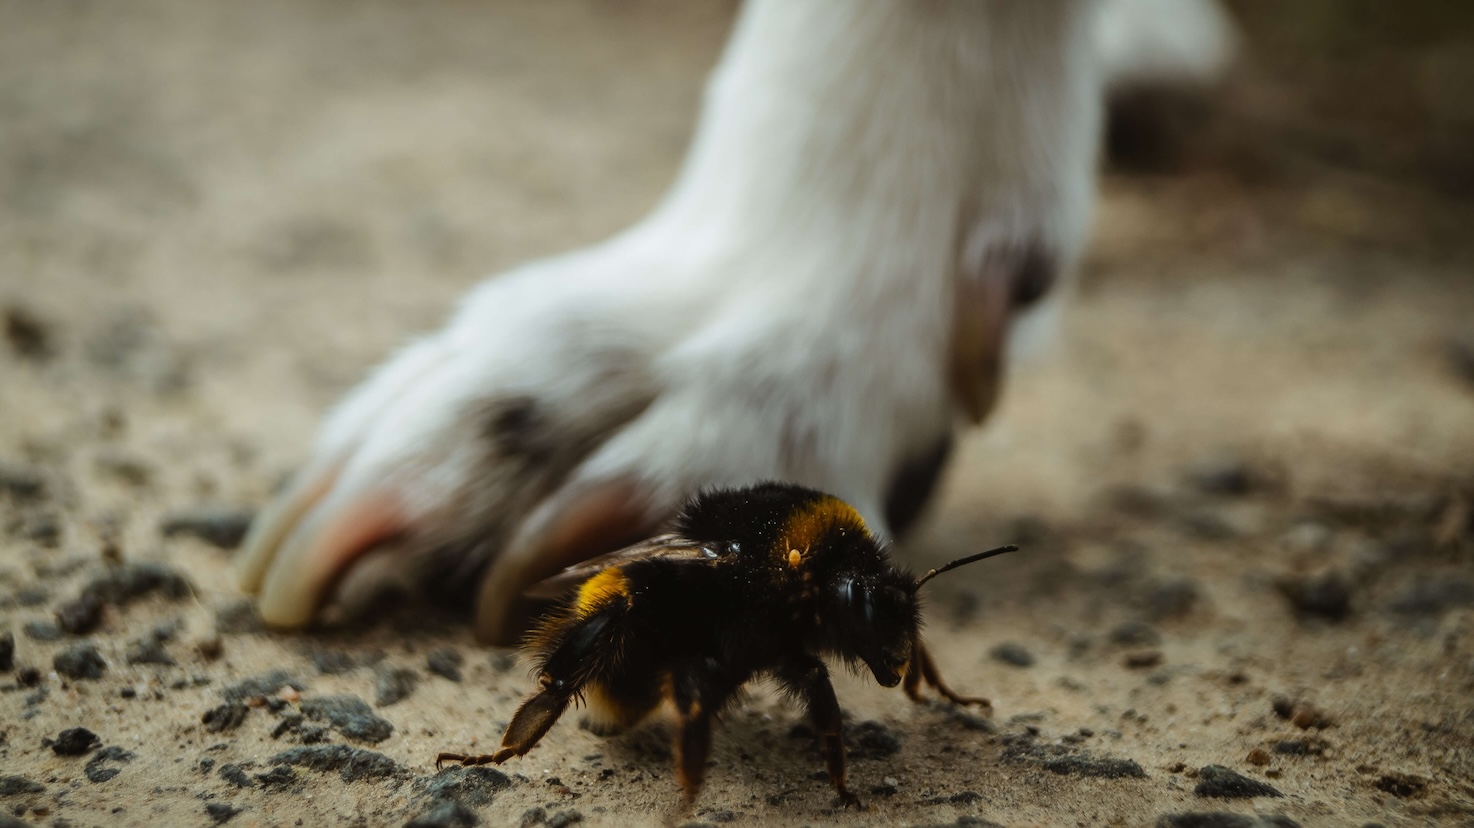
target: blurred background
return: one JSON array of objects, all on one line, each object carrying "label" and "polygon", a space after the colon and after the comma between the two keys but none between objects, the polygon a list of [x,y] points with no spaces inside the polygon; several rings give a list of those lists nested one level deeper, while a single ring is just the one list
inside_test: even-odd
[{"label": "blurred background", "polygon": [[[951,681],[999,699],[1000,727],[1055,736],[1088,724],[1147,767],[1156,787],[1098,789],[1054,775],[997,792],[999,813],[1051,823],[1062,807],[1129,815],[1193,801],[1171,767],[1225,761],[1291,791],[1297,819],[1437,820],[1474,815],[1466,774],[1474,747],[1474,580],[1474,8],[1467,0],[1236,0],[1227,4],[1245,33],[1240,66],[1212,97],[1159,110],[1120,109],[1088,253],[1053,347],[1010,380],[999,412],[958,453],[939,508],[906,554],[917,566],[1013,538],[1034,551],[940,587],[934,636]],[[678,0],[555,2],[390,1],[0,0],[0,605],[20,619],[42,617],[103,554],[170,561],[199,587],[188,629],[225,632],[227,661],[192,667],[218,679],[285,664],[314,675],[306,644],[220,621],[240,601],[218,548],[160,536],[161,519],[182,506],[225,503],[247,517],[302,459],[322,412],[408,336],[437,327],[462,293],[487,273],[603,238],[641,217],[671,180],[737,4]],[[468,696],[450,684],[421,691],[438,707],[393,708],[402,736],[380,748],[405,764],[491,734],[455,712]],[[1270,696],[1299,693],[1336,713],[1331,751],[1254,770],[1241,761],[1249,748],[1278,739]],[[37,702],[11,756],[40,779],[54,758],[33,746],[75,710],[106,710],[103,697],[71,694],[68,707]],[[185,739],[214,691],[195,684],[177,694],[184,720],[126,721],[139,738]],[[540,761],[573,786],[599,777],[576,758],[600,749],[586,733],[563,734]],[[717,754],[728,769],[784,743],[789,713],[743,719],[755,742]],[[981,778],[943,756],[931,778],[992,796],[999,748],[980,749]],[[504,720],[522,687],[482,658],[466,671],[495,692],[482,718]],[[1106,628],[1148,622],[1146,670],[1124,667]],[[408,803],[322,789],[315,807],[398,814]],[[110,617],[99,639],[121,653],[130,629],[174,611],[161,606]],[[664,791],[664,769],[606,802],[593,786],[580,806],[619,808]],[[386,637],[349,640],[411,664],[405,627]],[[843,687],[865,715],[894,715],[891,697]],[[709,792],[740,812],[750,797],[726,772]],[[1004,638],[1032,653],[1027,670],[985,655]],[[273,751],[269,725],[248,725],[238,753]],[[162,688],[174,679],[115,661],[120,678]],[[20,637],[20,658],[43,663],[56,645]],[[21,694],[0,694],[1,721],[21,721]],[[188,789],[187,770],[159,759],[155,772]],[[463,627],[423,633],[471,651]],[[369,675],[312,679],[349,693]],[[517,809],[546,797],[514,788]],[[864,779],[899,772],[860,765]],[[801,754],[788,779],[813,770]]]}]

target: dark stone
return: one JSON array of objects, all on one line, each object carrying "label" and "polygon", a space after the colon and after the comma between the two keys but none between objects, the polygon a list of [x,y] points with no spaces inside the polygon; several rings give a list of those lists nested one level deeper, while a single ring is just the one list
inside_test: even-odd
[{"label": "dark stone", "polygon": [[245,704],[238,702],[229,702],[206,711],[202,716],[201,720],[207,732],[216,733],[233,730],[241,725],[249,715],[249,709]]},{"label": "dark stone", "polygon": [[1281,579],[1277,584],[1279,589],[1301,617],[1315,617],[1331,621],[1341,621],[1350,613],[1351,593],[1351,584],[1348,578],[1340,572],[1332,570],[1318,575],[1294,576]]},{"label": "dark stone", "polygon": [[891,756],[899,752],[902,746],[901,740],[883,724],[872,719],[855,724],[844,725],[844,739],[849,748],[849,757],[858,760],[883,758]]},{"label": "dark stone", "polygon": [[1130,621],[1121,624],[1112,629],[1109,634],[1110,641],[1115,644],[1128,647],[1157,647],[1162,643],[1162,636],[1153,626],[1141,621]]},{"label": "dark stone", "polygon": [[84,770],[85,775],[92,783],[100,783],[110,780],[119,774],[120,769],[115,767],[108,767],[109,763],[127,764],[136,756],[131,752],[117,746],[108,746],[100,750],[90,758]]},{"label": "dark stone", "polygon": [[156,638],[152,637],[131,643],[126,656],[126,660],[130,665],[145,664],[151,664],[169,666],[174,666],[178,663],[166,650],[162,642]]},{"label": "dark stone", "polygon": [[235,507],[203,506],[170,512],[160,523],[160,531],[166,537],[184,536],[195,537],[219,548],[229,550],[239,547],[255,517],[254,510]]},{"label": "dark stone", "polygon": [[1436,617],[1451,609],[1474,606],[1474,581],[1460,578],[1425,575],[1415,581],[1392,602],[1391,610],[1402,615]]},{"label": "dark stone", "polygon": [[32,360],[43,360],[53,355],[54,348],[51,325],[26,307],[18,305],[7,305],[3,310],[3,329],[5,338],[13,352],[19,357]]},{"label": "dark stone", "polygon": [[1282,740],[1274,746],[1273,751],[1278,754],[1296,756],[1323,755],[1328,745],[1322,739],[1310,738],[1311,739]]},{"label": "dark stone", "polygon": [[36,471],[28,468],[7,464],[0,464],[0,493],[16,500],[33,500],[45,496],[46,490],[44,478]]},{"label": "dark stone", "polygon": [[1035,659],[1032,653],[1022,645],[1014,642],[1005,642],[994,647],[990,652],[991,657],[996,660],[1015,667],[1026,668],[1035,665]]},{"label": "dark stone", "polygon": [[1241,460],[1233,458],[1221,458],[1203,464],[1190,470],[1187,475],[1188,482],[1203,493],[1226,496],[1242,496],[1253,492],[1258,486],[1257,477],[1249,465]]},{"label": "dark stone", "polygon": [[468,828],[480,824],[481,820],[475,812],[459,801],[452,799],[440,799],[432,801],[429,807],[405,824],[405,828]]},{"label": "dark stone", "polygon": [[61,536],[61,523],[57,515],[47,512],[33,512],[24,516],[22,523],[19,529],[19,536],[32,541],[43,547],[53,549],[58,547]]},{"label": "dark stone", "polygon": [[249,599],[242,599],[216,609],[216,632],[220,634],[239,634],[265,631],[265,625],[259,614],[253,601]]},{"label": "dark stone", "polygon": [[221,778],[234,785],[241,788],[248,788],[255,787],[255,783],[248,777],[244,769],[241,765],[232,763],[222,765],[218,773]]},{"label": "dark stone", "polygon": [[244,702],[253,698],[263,698],[274,695],[283,687],[288,686],[300,692],[306,689],[306,685],[295,681],[286,670],[276,670],[268,673],[248,678],[227,687],[223,692],[224,699],[229,702]]},{"label": "dark stone", "polygon": [[206,814],[215,825],[222,825],[230,821],[233,817],[242,812],[242,810],[226,803],[211,802],[205,805],[205,810]]},{"label": "dark stone", "polygon": [[525,811],[522,815],[519,824],[522,828],[531,828],[531,826],[545,824],[546,820],[546,811],[540,807],[534,807]]},{"label": "dark stone", "polygon": [[43,742],[51,747],[54,753],[61,756],[78,756],[86,754],[100,745],[100,741],[96,734],[86,728],[76,727],[61,731],[56,740]]},{"label": "dark stone", "polygon": [[312,650],[311,655],[314,665],[321,674],[335,675],[345,673],[355,668],[357,663],[354,657],[349,653],[338,650]]},{"label": "dark stone", "polygon": [[309,718],[328,721],[335,729],[352,739],[374,743],[382,741],[390,736],[394,729],[392,723],[376,715],[367,703],[355,696],[344,695],[305,699],[301,703],[301,712]]},{"label": "dark stone", "polygon": [[43,678],[39,669],[35,667],[25,667],[18,670],[16,674],[17,678],[17,682],[20,687],[27,688],[39,686]]},{"label": "dark stone", "polygon": [[[24,821],[7,813],[0,812],[0,828],[32,828],[31,824]],[[53,828],[57,824],[53,822]]]},{"label": "dark stone", "polygon": [[81,595],[91,595],[103,603],[121,606],[150,595],[159,594],[174,600],[186,598],[193,594],[193,587],[185,577],[166,564],[155,562],[130,562],[112,568],[107,574],[95,578],[84,587]]},{"label": "dark stone", "polygon": [[427,657],[427,669],[432,673],[443,677],[455,682],[459,682],[463,679],[461,669],[464,659],[461,653],[449,647],[435,649]]},{"label": "dark stone", "polygon": [[39,793],[44,793],[46,789],[41,784],[20,776],[2,776],[0,780],[0,797]]},{"label": "dark stone", "polygon": [[99,680],[108,666],[94,645],[85,643],[76,645],[57,654],[53,660],[53,666],[58,674],[77,680]]},{"label": "dark stone", "polygon": [[287,789],[296,786],[300,781],[298,776],[291,768],[284,766],[278,766],[255,776],[255,782],[265,789]]},{"label": "dark stone", "polygon": [[25,623],[22,628],[27,637],[36,641],[48,642],[60,640],[63,636],[63,632],[57,624],[50,620],[34,620]]},{"label": "dark stone", "polygon": [[15,640],[13,632],[7,631],[0,634],[0,672],[9,672],[14,669]]},{"label": "dark stone", "polygon": [[552,815],[548,818],[547,823],[548,828],[563,828],[583,821],[583,816],[578,810],[565,810]]},{"label": "dark stone", "polygon": [[406,773],[402,767],[384,755],[363,749],[344,745],[315,745],[295,747],[279,753],[270,760],[272,764],[298,766],[321,772],[337,770],[345,782],[381,779],[402,776]]},{"label": "dark stone", "polygon": [[1377,789],[1401,798],[1413,797],[1421,793],[1428,786],[1428,779],[1409,774],[1393,773],[1384,775],[1377,779],[1374,785]]},{"label": "dark stone", "polygon": [[1149,617],[1156,619],[1170,619],[1183,617],[1193,610],[1200,599],[1201,591],[1196,581],[1183,577],[1156,583],[1149,587],[1144,596],[1144,601]]},{"label": "dark stone", "polygon": [[1194,789],[1197,796],[1226,798],[1280,797],[1284,795],[1272,786],[1237,773],[1223,766],[1209,765],[1200,769],[1198,782]]},{"label": "dark stone", "polygon": [[1274,815],[1259,817],[1223,812],[1201,812],[1165,815],[1156,822],[1156,828],[1300,828],[1299,823],[1281,815]]},{"label": "dark stone", "polygon": [[416,792],[434,799],[445,799],[456,800],[474,807],[484,806],[491,803],[497,792],[510,787],[511,781],[503,772],[487,767],[453,767],[430,776],[417,779],[413,785]]},{"label": "dark stone", "polygon": [[92,632],[100,625],[103,605],[100,597],[90,592],[84,592],[76,598],[62,605],[55,613],[57,625],[61,630],[73,635],[82,635]]},{"label": "dark stone", "polygon": [[379,667],[376,671],[376,695],[375,706],[380,707],[392,705],[409,697],[415,691],[419,678],[418,672],[407,668],[396,668],[386,664]]},{"label": "dark stone", "polygon": [[1126,654],[1123,660],[1124,666],[1133,669],[1144,669],[1159,666],[1165,658],[1161,650],[1146,650]]},{"label": "dark stone", "polygon": [[1146,774],[1140,765],[1132,760],[1089,756],[1091,755],[1072,755],[1044,761],[1042,767],[1057,774],[1110,779],[1135,778],[1146,778]]},{"label": "dark stone", "polygon": [[19,589],[13,594],[12,599],[15,605],[21,607],[35,607],[43,605],[50,600],[51,594],[44,586],[36,585],[30,585]]}]

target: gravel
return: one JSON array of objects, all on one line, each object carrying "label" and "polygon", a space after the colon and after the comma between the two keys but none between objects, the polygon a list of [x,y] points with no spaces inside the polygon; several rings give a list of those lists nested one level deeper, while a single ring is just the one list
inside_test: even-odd
[{"label": "gravel", "polygon": [[135,758],[135,754],[117,746],[109,746],[101,749],[90,758],[84,769],[85,776],[93,783],[105,782],[117,776],[120,772],[120,768],[109,766],[113,763],[120,764],[127,764]]},{"label": "gravel", "polygon": [[100,741],[97,735],[88,729],[81,727],[76,727],[62,730],[56,739],[46,741],[56,755],[63,756],[78,756],[86,754],[100,745]]},{"label": "gravel", "polygon": [[1035,662],[1035,658],[1031,652],[1022,645],[1014,642],[1004,642],[994,647],[990,652],[991,657],[995,660],[1014,667],[1025,668],[1033,666]]},{"label": "gravel", "polygon": [[1268,784],[1249,778],[1220,765],[1209,765],[1200,769],[1198,782],[1194,789],[1196,795],[1206,797],[1229,798],[1280,797],[1284,795]]},{"label": "gravel", "polygon": [[304,699],[301,703],[301,711],[308,718],[327,721],[337,730],[352,739],[373,743],[383,741],[393,733],[394,727],[392,723],[376,715],[368,704],[356,696],[343,695]]},{"label": "gravel", "polygon": [[15,640],[13,632],[7,631],[0,634],[0,672],[9,672],[14,669]]},{"label": "gravel", "polygon": [[70,678],[80,680],[100,680],[108,667],[96,646],[85,643],[76,645],[60,652],[53,658],[53,667],[58,674]]},{"label": "gravel", "polygon": [[222,825],[228,822],[243,810],[226,803],[211,802],[205,805],[205,810],[206,814],[215,825]]},{"label": "gravel", "polygon": [[452,648],[447,647],[437,649],[428,654],[426,665],[428,670],[432,673],[443,677],[455,682],[460,682],[462,678],[462,666],[464,658],[460,652]]},{"label": "gravel", "polygon": [[404,768],[383,754],[347,745],[315,745],[295,747],[277,754],[269,761],[275,765],[288,765],[304,767],[319,772],[338,771],[345,782],[385,779],[402,776],[407,773]]},{"label": "gravel", "polygon": [[407,668],[396,668],[389,665],[382,665],[376,670],[375,706],[380,707],[392,705],[405,699],[412,695],[418,684],[419,674],[414,670]]},{"label": "gravel", "polygon": [[160,531],[166,537],[184,536],[197,538],[222,549],[231,550],[238,548],[247,533],[256,513],[251,509],[228,506],[207,505],[177,510],[165,515],[160,524]]}]

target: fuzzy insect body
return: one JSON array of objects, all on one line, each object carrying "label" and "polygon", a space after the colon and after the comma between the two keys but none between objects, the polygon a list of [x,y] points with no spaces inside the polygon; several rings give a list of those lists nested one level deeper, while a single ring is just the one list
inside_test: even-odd
[{"label": "fuzzy insect body", "polygon": [[678,777],[688,800],[694,800],[702,784],[714,720],[750,680],[768,675],[803,705],[819,736],[830,779],[846,804],[859,804],[846,786],[840,710],[824,659],[865,666],[884,687],[900,685],[917,701],[923,681],[954,703],[987,705],[987,700],[958,696],[944,685],[921,641],[917,579],[896,567],[855,510],[837,498],[799,486],[769,483],[744,489],[707,492],[693,500],[677,519],[673,532],[569,569],[533,588],[534,597],[567,596],[527,639],[527,647],[538,659],[538,691],[517,710],[496,753],[478,756],[442,753],[436,762],[500,763],[530,751],[574,702],[586,701],[596,724],[611,732],[638,723],[665,699],[671,701],[678,717],[675,751]]}]

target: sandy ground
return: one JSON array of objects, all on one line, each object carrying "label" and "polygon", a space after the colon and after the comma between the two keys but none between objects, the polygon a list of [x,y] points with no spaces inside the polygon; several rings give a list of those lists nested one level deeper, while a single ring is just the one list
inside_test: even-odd
[{"label": "sandy ground", "polygon": [[0,30],[0,455],[0,636],[14,635],[13,666],[0,643],[0,825],[380,825],[647,824],[662,821],[749,824],[1251,825],[1254,814],[1309,825],[1474,825],[1474,211],[1432,154],[1346,127],[1347,147],[1389,147],[1378,163],[1329,163],[1323,146],[1292,153],[1281,137],[1319,135],[1273,118],[1300,111],[1292,84],[1242,87],[1233,106],[1260,119],[1170,176],[1106,178],[1093,247],[1053,348],[1013,378],[1000,413],[962,450],[937,509],[904,554],[918,568],[983,545],[1018,540],[1028,551],[938,582],[928,634],[952,685],[995,699],[991,719],[909,704],[901,695],[846,677],[838,692],[851,717],[852,783],[870,810],[838,811],[799,715],[762,687],[726,720],[700,806],[679,814],[662,724],[606,741],[565,720],[532,755],[497,770],[434,772],[434,753],[492,745],[530,681],[506,653],[476,649],[459,619],[405,611],[357,633],[282,636],[256,628],[228,574],[230,536],[303,456],[321,411],[406,335],[432,327],[479,274],[605,236],[640,215],[670,178],[731,6],[665,3],[1,2]]}]

